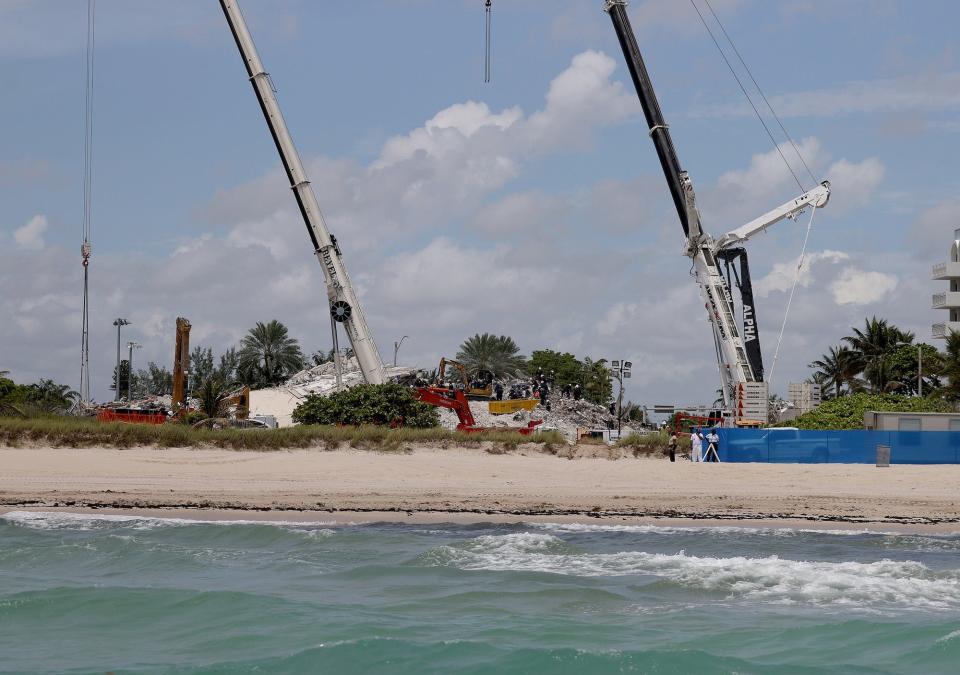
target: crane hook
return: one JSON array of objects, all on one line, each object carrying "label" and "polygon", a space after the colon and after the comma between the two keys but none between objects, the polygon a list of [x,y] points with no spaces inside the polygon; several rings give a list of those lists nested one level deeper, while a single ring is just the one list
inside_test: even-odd
[{"label": "crane hook", "polygon": [[485,78],[484,82],[489,83],[491,79],[491,29],[492,7],[492,0],[486,0],[485,5]]}]

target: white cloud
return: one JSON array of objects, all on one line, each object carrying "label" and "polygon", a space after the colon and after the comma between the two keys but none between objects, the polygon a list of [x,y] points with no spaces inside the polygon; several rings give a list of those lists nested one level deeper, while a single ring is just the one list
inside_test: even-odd
[{"label": "white cloud", "polygon": [[831,203],[826,207],[831,213],[842,212],[850,208],[867,204],[876,189],[883,180],[886,171],[883,163],[878,158],[868,158],[856,164],[843,159],[832,164],[827,170],[825,175],[831,181]]},{"label": "white cloud", "polygon": [[13,237],[18,247],[25,250],[39,250],[45,247],[45,242],[43,236],[48,228],[48,222],[46,216],[42,214],[38,214],[33,217],[23,226],[13,231]]},{"label": "white cloud", "polygon": [[835,303],[839,305],[864,305],[878,302],[884,298],[897,287],[898,281],[897,277],[893,275],[875,271],[865,271],[855,267],[846,267],[840,275],[830,286],[831,293]]},{"label": "white cloud", "polygon": [[[792,287],[797,276],[798,257],[789,261],[775,263],[769,273],[754,283],[754,289],[756,294],[761,297],[767,297],[770,293],[789,291]],[[813,281],[812,268],[819,263],[824,262],[835,264],[849,259],[849,254],[839,251],[825,250],[820,252],[807,253],[804,259],[799,278],[798,285],[805,287],[809,287]]]},{"label": "white cloud", "polygon": [[921,211],[909,228],[906,244],[910,251],[918,258],[930,262],[947,261],[955,230],[960,228],[960,199],[949,198],[930,208]]},{"label": "white cloud", "polygon": [[[726,197],[753,200],[781,192],[786,186],[796,190],[793,178],[782,157],[781,153],[793,164],[800,164],[795,151],[788,142],[784,142],[776,149],[752,155],[749,167],[739,170],[732,170],[722,174],[718,180],[719,191]],[[812,136],[798,143],[799,152],[812,167],[823,160],[823,152],[820,141]]]},{"label": "white cloud", "polygon": [[868,158],[859,162],[841,159],[829,164],[830,156],[816,137],[808,137],[797,143],[797,150],[788,142],[782,143],[775,149],[753,155],[747,168],[727,171],[720,176],[717,187],[706,192],[704,201],[708,206],[707,220],[711,220],[717,214],[721,214],[721,219],[736,221],[755,216],[777,204],[797,196],[801,191],[784,160],[788,161],[804,186],[810,189],[811,183],[798,156],[798,151],[814,174],[831,182],[831,200],[824,210],[831,214],[841,214],[852,208],[866,204],[885,176],[885,165],[877,158]]}]

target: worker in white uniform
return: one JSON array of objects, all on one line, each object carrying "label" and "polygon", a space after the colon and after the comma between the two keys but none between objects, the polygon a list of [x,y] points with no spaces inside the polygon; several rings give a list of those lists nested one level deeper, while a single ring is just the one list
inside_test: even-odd
[{"label": "worker in white uniform", "polygon": [[701,455],[702,445],[702,438],[697,428],[691,428],[691,462],[698,462],[702,461]]}]

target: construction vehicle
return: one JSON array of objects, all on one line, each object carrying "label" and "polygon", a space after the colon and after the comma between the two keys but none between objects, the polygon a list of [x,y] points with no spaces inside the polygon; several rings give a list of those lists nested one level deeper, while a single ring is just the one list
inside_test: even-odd
[{"label": "construction vehicle", "polygon": [[173,414],[178,417],[183,417],[186,412],[186,390],[189,367],[189,339],[191,324],[186,318],[178,317],[176,321],[175,353],[174,357],[172,379],[172,394],[171,405]]},{"label": "construction vehicle", "polygon": [[[743,409],[743,402],[739,397],[752,396],[766,401],[765,385],[752,387],[750,383],[763,383],[764,372],[746,252],[740,245],[784,218],[796,219],[806,209],[826,206],[830,196],[830,182],[824,181],[809,191],[715,240],[702,229],[691,177],[680,166],[668,126],[663,116],[628,17],[625,0],[605,0],[604,9],[611,18],[647,122],[650,137],[653,142],[684,232],[685,242],[684,254],[692,260],[694,273],[711,323],[721,379],[724,406],[734,413],[729,417],[734,423]],[[736,321],[736,303],[730,291],[735,284],[739,292],[743,331],[742,336]]]},{"label": "construction vehicle", "polygon": [[226,396],[223,400],[225,406],[233,408],[232,418],[239,420],[245,420],[249,418],[250,400],[250,389],[249,385],[243,385],[238,388]]},{"label": "construction vehicle", "polygon": [[495,431],[516,432],[522,435],[531,435],[536,427],[542,424],[543,420],[530,420],[526,427],[481,427],[477,425],[464,391],[455,387],[451,388],[431,386],[429,387],[418,387],[414,389],[414,397],[424,403],[453,410],[457,414],[458,420],[457,431],[468,433],[475,433]]},{"label": "construction vehicle", "polygon": [[437,383],[441,386],[445,385],[446,379],[447,365],[459,371],[463,385],[463,389],[468,399],[474,400],[489,399],[493,397],[493,374],[488,371],[479,371],[477,380],[471,381],[465,365],[458,361],[441,357],[437,373]]},{"label": "construction vehicle", "polygon": [[365,380],[368,384],[382,384],[385,380],[384,366],[380,354],[368,327],[358,299],[344,265],[336,238],[329,232],[317,201],[279,107],[272,81],[261,62],[239,6],[235,0],[220,0],[221,6],[245,65],[248,75],[275,144],[316,255],[323,269],[330,314],[332,338],[338,377],[342,371],[338,341],[338,324],[343,324]]}]

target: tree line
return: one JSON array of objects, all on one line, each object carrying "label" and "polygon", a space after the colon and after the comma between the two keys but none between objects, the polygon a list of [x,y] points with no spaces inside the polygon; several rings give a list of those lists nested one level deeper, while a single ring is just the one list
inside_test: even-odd
[{"label": "tree line", "polygon": [[456,353],[456,359],[464,364],[471,377],[486,372],[492,373],[496,379],[520,378],[540,372],[552,376],[554,388],[580,384],[586,400],[601,404],[608,404],[614,395],[610,372],[605,359],[594,360],[588,357],[579,360],[574,354],[546,349],[534,350],[529,359],[520,354],[520,349],[512,337],[486,333],[474,335],[463,342]]},{"label": "tree line", "polygon": [[898,327],[887,320],[875,316],[865,320],[863,328],[851,327],[851,334],[842,338],[821,357],[808,365],[814,370],[810,380],[821,385],[824,399],[832,399],[859,393],[917,396],[922,393],[926,397],[944,398],[952,402],[960,401],[960,333],[949,334],[943,353],[932,345],[915,341],[915,335]]}]

